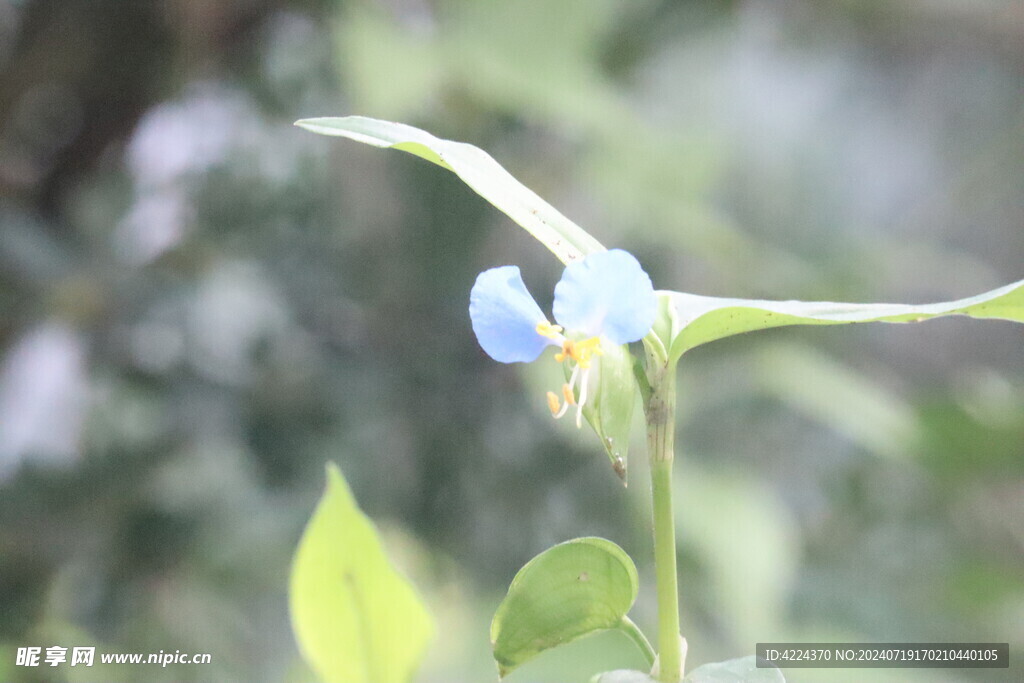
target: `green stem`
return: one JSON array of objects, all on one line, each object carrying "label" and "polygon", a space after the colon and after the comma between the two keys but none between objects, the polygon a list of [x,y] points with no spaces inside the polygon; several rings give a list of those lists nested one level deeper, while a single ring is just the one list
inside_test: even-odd
[{"label": "green stem", "polygon": [[631,639],[640,650],[645,658],[648,668],[653,667],[656,659],[656,654],[650,642],[637,625],[627,616],[623,616],[619,624],[618,629]]},{"label": "green stem", "polygon": [[680,637],[678,587],[675,529],[672,500],[672,466],[674,455],[675,406],[675,366],[671,363],[661,367],[651,379],[652,392],[646,407],[648,449],[651,467],[654,530],[654,546],[658,615],[659,682],[677,683],[681,680],[683,664]]}]

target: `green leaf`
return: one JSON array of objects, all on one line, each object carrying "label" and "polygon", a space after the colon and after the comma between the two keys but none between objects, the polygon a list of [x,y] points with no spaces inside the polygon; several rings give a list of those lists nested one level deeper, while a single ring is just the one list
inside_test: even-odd
[{"label": "green leaf", "polygon": [[669,297],[682,326],[674,333],[669,352],[670,358],[675,359],[694,347],[719,339],[746,332],[792,325],[828,325],[873,322],[916,322],[943,316],[961,315],[983,319],[1001,319],[1024,323],[1024,280],[975,296],[954,301],[923,305],[834,303],[830,302],[770,301],[708,297],[678,292],[659,292],[660,296]]},{"label": "green leaf", "polygon": [[756,656],[750,656],[724,662],[707,664],[699,667],[685,677],[683,683],[785,683],[785,678],[779,669],[774,667],[760,668],[756,667]]},{"label": "green leaf", "polygon": [[591,679],[590,683],[659,683],[656,679],[645,673],[631,670],[617,670],[596,675]]},{"label": "green leaf", "polygon": [[377,147],[398,149],[421,157],[453,172],[475,191],[540,241],[562,261],[568,263],[605,248],[598,241],[517,180],[484,151],[470,144],[441,139],[412,126],[359,116],[302,119],[294,124],[317,134],[344,137]]},{"label": "green leaf", "polygon": [[300,650],[313,669],[325,683],[409,683],[417,668],[434,631],[432,620],[411,584],[394,569],[385,554],[373,525],[358,507],[338,467],[329,463],[327,489],[306,529],[295,555],[291,576],[290,603],[293,628]]},{"label": "green leaf", "polygon": [[620,547],[605,539],[590,537],[571,540],[548,549],[531,560],[516,575],[492,622],[490,637],[501,677],[543,651],[598,631],[618,627],[637,597],[638,577],[634,563]]}]

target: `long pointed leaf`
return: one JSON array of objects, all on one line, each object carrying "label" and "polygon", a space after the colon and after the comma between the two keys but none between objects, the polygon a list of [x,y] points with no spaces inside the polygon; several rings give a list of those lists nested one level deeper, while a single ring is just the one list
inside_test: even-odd
[{"label": "long pointed leaf", "polygon": [[1024,280],[974,296],[954,301],[921,305],[891,304],[866,304],[790,301],[770,301],[709,297],[677,292],[658,292],[672,303],[679,321],[670,346],[670,356],[674,359],[696,346],[740,333],[791,325],[828,325],[873,322],[903,323],[921,321],[937,317],[959,315],[982,319],[999,319],[1024,323]]},{"label": "long pointed leaf", "polygon": [[453,172],[475,191],[538,239],[562,261],[567,263],[604,248],[598,241],[517,180],[487,153],[471,144],[441,139],[413,126],[358,116],[302,119],[294,124],[317,134],[344,137],[377,147],[398,149],[424,158]]}]

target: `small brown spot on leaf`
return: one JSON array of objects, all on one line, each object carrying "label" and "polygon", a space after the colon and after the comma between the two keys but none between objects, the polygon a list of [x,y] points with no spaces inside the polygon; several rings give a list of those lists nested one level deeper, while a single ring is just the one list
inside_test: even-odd
[{"label": "small brown spot on leaf", "polygon": [[626,464],[624,459],[616,453],[613,465],[613,469],[617,476],[625,483],[626,479]]}]

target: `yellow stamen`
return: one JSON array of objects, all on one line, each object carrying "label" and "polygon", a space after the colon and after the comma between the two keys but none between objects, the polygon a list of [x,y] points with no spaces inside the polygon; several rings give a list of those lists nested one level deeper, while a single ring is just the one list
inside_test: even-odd
[{"label": "yellow stamen", "polygon": [[599,356],[604,354],[600,347],[600,340],[597,336],[592,338],[580,341],[574,341],[570,339],[565,339],[562,343],[562,352],[555,355],[556,362],[562,362],[567,358],[574,360],[581,367],[585,369],[589,368],[593,356]]},{"label": "yellow stamen", "polygon": [[582,423],[582,414],[583,406],[587,399],[589,371],[585,368],[580,377],[580,400],[577,408],[576,423],[577,428],[580,428]]},{"label": "yellow stamen", "polygon": [[[561,351],[554,355],[556,362],[574,361],[575,365],[568,383],[562,385],[562,402],[554,392],[547,392],[548,405],[554,418],[558,419],[565,415],[570,406],[577,406],[576,423],[579,428],[582,423],[582,409],[587,400],[588,388],[588,378],[593,357],[603,355],[599,336],[579,341],[565,338],[561,334],[562,327],[544,322],[537,325],[537,332],[543,336],[550,338],[561,344]],[[579,379],[579,401],[577,401],[574,393]]]},{"label": "yellow stamen", "polygon": [[567,359],[577,360],[578,362],[576,347],[576,342],[570,339],[564,339],[562,342],[562,351],[554,355],[556,362],[563,362]]},{"label": "yellow stamen", "polygon": [[545,320],[537,324],[535,328],[538,334],[544,337],[552,339],[560,339],[563,328],[558,325],[554,325]]},{"label": "yellow stamen", "polygon": [[558,398],[554,392],[548,391],[546,395],[547,399],[548,406],[553,416],[557,416],[559,412],[561,406]]}]

